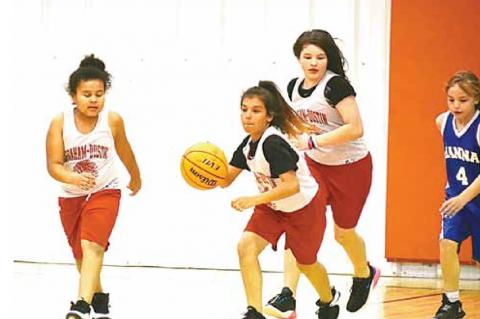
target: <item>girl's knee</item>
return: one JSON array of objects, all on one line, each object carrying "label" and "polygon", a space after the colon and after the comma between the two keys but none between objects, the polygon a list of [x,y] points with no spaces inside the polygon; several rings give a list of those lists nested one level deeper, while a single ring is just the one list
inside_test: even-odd
[{"label": "girl's knee", "polygon": [[82,240],[81,243],[82,250],[84,254],[90,252],[88,253],[93,253],[97,255],[101,255],[103,254],[105,250],[104,247],[103,247],[97,243],[87,240]]},{"label": "girl's knee", "polygon": [[247,257],[258,257],[268,243],[265,239],[254,233],[247,231],[244,232],[237,245],[237,251],[240,258]]},{"label": "girl's knee", "polygon": [[457,253],[458,247],[458,243],[455,242],[451,240],[446,239],[442,239],[441,241],[440,239],[440,251],[444,253]]},{"label": "girl's knee", "polygon": [[316,266],[317,262],[316,261],[312,263],[301,263],[297,262],[297,266],[301,272],[305,272],[308,271]]},{"label": "girl's knee", "polygon": [[354,235],[355,237],[355,230],[353,229],[344,229],[337,227],[335,229],[334,235],[335,239],[338,243],[343,245],[344,244],[353,238]]},{"label": "girl's knee", "polygon": [[334,237],[336,241],[337,242],[341,244],[344,242],[345,242],[345,238],[344,233],[341,233],[335,232]]},{"label": "girl's knee", "polygon": [[250,238],[246,237],[242,237],[239,242],[238,241],[237,248],[238,256],[241,258],[249,256],[254,256],[258,255],[256,252],[256,246],[254,241]]}]

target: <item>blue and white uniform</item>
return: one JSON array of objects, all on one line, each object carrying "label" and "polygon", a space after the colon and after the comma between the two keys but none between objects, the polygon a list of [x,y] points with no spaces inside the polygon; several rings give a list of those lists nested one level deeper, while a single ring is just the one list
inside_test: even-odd
[{"label": "blue and white uniform", "polygon": [[[447,176],[446,199],[457,196],[473,183],[473,182],[480,174],[480,140],[479,136],[480,118],[480,111],[477,110],[471,120],[460,131],[456,128],[453,114],[449,112],[444,116],[441,131],[442,131],[444,146],[444,154],[446,165]],[[472,236],[473,252],[473,258],[480,263],[480,196],[477,196],[464,206],[465,207],[452,217],[443,217],[442,224],[441,238],[451,240],[461,244],[467,237]]]}]

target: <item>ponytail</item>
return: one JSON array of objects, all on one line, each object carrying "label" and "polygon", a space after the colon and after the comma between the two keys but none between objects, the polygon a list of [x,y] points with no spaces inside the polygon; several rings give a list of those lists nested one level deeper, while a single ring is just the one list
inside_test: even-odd
[{"label": "ponytail", "polygon": [[282,133],[286,134],[290,137],[295,137],[303,133],[311,133],[315,131],[315,128],[311,125],[303,121],[295,111],[290,106],[285,100],[274,83],[270,81],[260,81],[258,85],[250,88],[245,91],[241,98],[242,102],[245,97],[250,97],[255,96],[259,98],[264,102],[267,112],[272,118],[271,125],[279,129]]}]

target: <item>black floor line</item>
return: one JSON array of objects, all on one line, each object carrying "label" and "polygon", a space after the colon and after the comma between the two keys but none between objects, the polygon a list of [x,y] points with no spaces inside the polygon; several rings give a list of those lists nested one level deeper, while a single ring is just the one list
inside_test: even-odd
[{"label": "black floor line", "polygon": [[419,299],[436,296],[440,296],[442,294],[440,293],[432,293],[434,294],[420,295],[421,296],[408,297],[396,299],[384,301],[382,303],[386,304],[387,303],[399,302],[404,301],[410,300]]}]

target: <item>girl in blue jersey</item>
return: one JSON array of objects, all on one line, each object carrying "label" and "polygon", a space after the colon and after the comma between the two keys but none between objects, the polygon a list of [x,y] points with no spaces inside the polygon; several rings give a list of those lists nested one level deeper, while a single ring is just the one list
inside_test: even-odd
[{"label": "girl in blue jersey", "polygon": [[478,264],[480,260],[480,165],[479,157],[480,153],[480,82],[476,75],[468,71],[460,71],[453,75],[446,85],[448,111],[439,115],[435,121],[443,136],[444,153],[447,175],[446,199],[440,208],[442,219],[442,226],[440,244],[440,259],[444,283],[444,292],[442,296],[442,303],[435,315],[435,319],[463,318],[465,315],[459,297],[459,283],[460,269],[458,253],[460,244],[468,237],[472,236],[473,250],[473,258]]},{"label": "girl in blue jersey", "polygon": [[326,270],[317,260],[317,253],[321,245],[325,228],[325,198],[319,190],[319,186],[311,174],[303,156],[294,149],[282,133],[293,136],[310,131],[310,126],[302,121],[298,115],[291,109],[272,82],[261,81],[259,85],[248,89],[242,96],[240,109],[242,125],[248,135],[240,144],[234,153],[228,169],[228,175],[222,187],[229,186],[244,169],[253,173],[260,193],[250,196],[243,196],[232,200],[232,207],[240,211],[254,207],[253,213],[238,244],[238,252],[241,272],[248,304],[247,310],[242,319],[265,319],[262,313],[262,276],[258,257],[269,243],[275,249],[280,236],[285,233],[285,246],[290,249],[296,258],[299,268],[306,276],[319,295],[317,315],[318,319],[337,319],[339,312],[339,307],[336,302],[339,296],[335,289],[331,289]]}]

